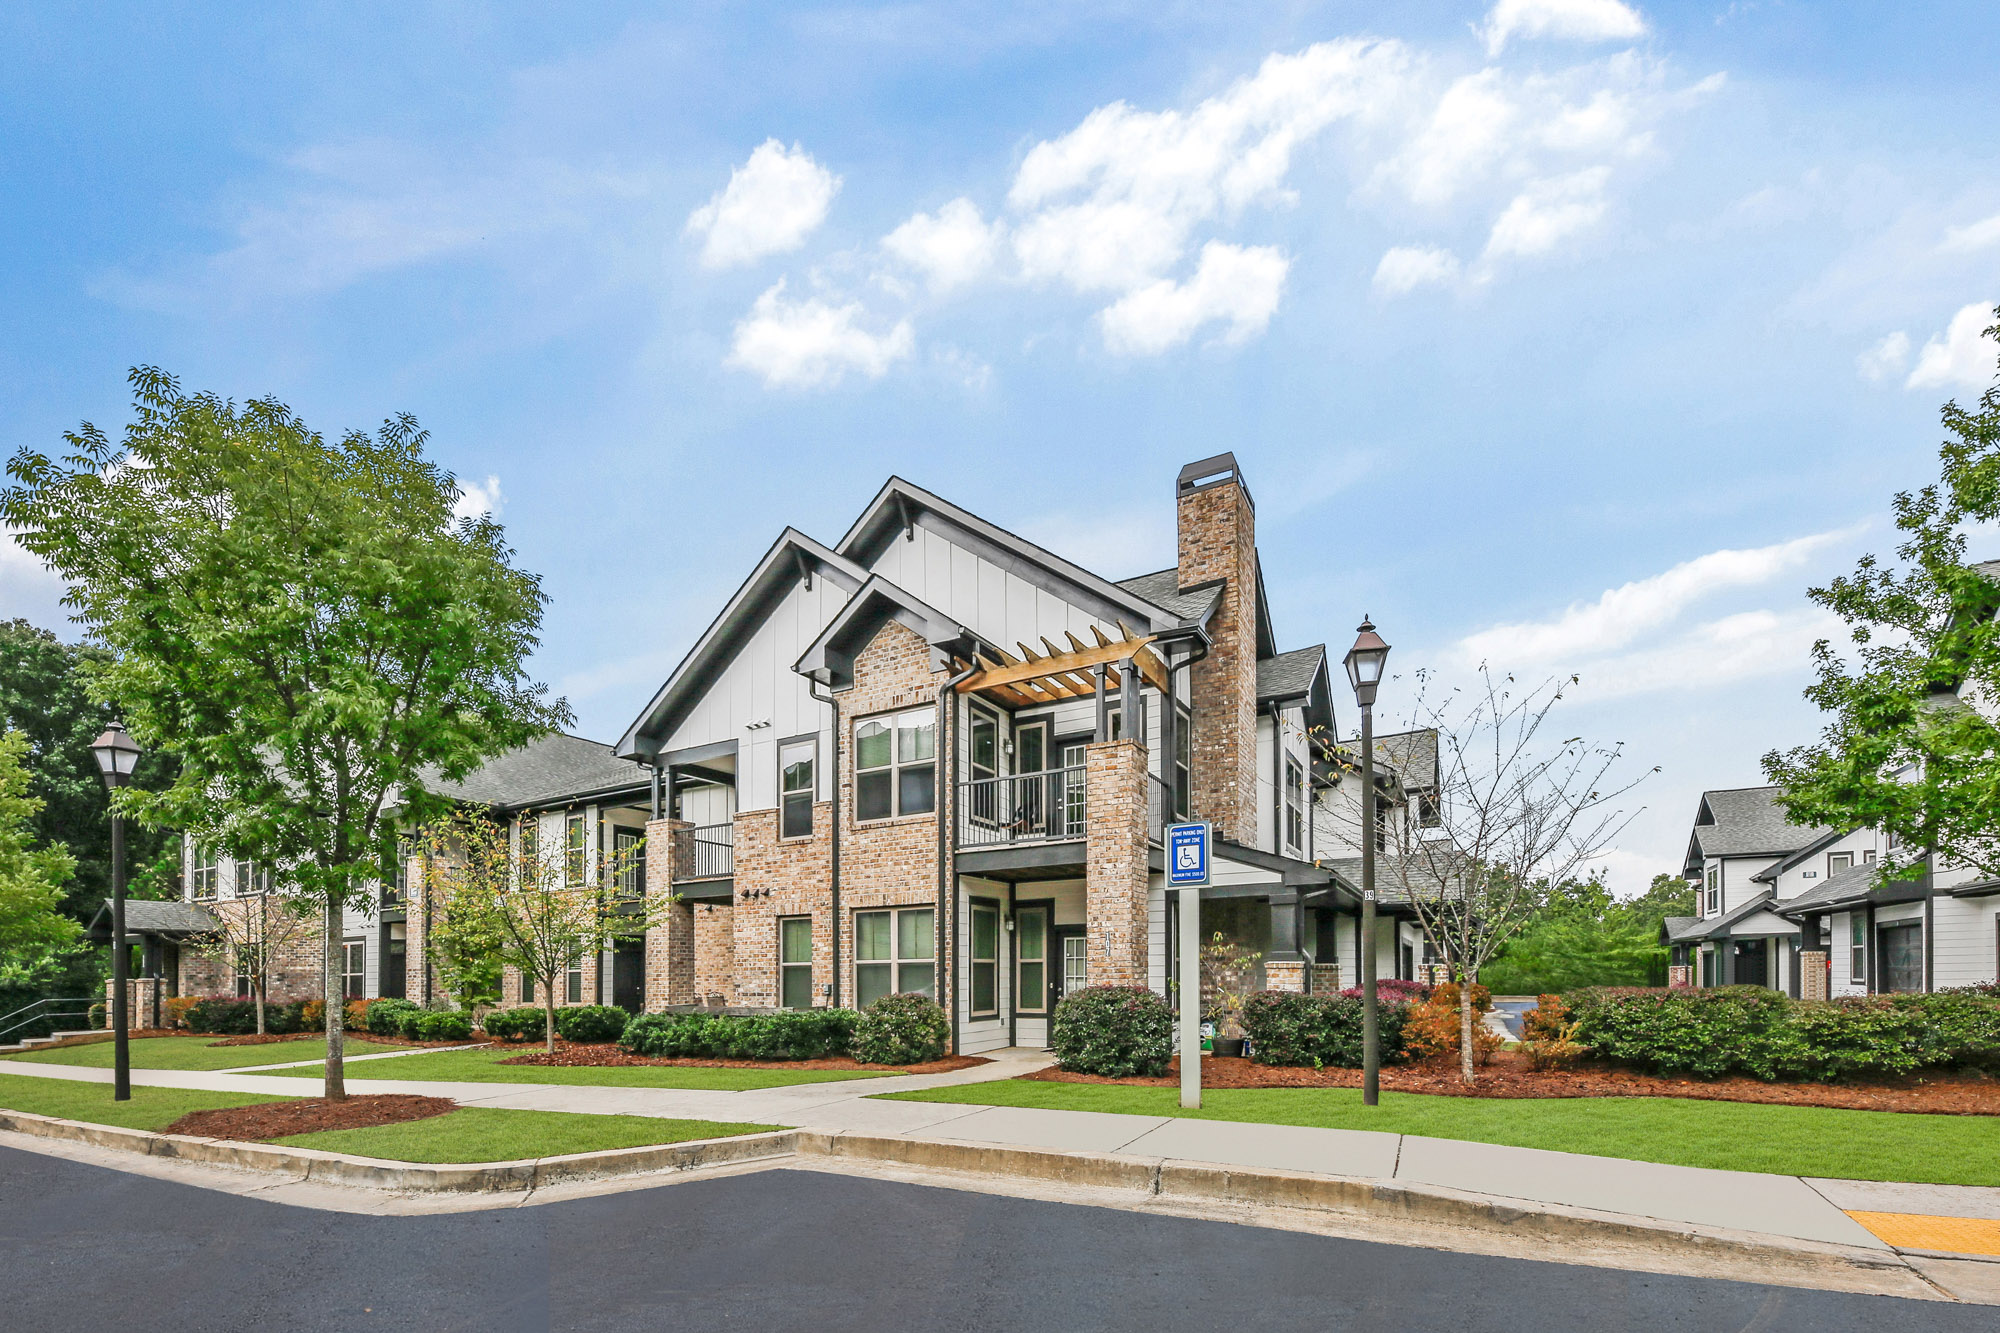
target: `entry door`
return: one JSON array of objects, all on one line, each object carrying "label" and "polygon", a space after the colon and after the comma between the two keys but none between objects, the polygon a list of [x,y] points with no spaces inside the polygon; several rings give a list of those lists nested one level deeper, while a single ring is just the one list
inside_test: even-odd
[{"label": "entry door", "polygon": [[1920,923],[1882,926],[1878,931],[1882,966],[1881,986],[1886,992],[1913,993],[1923,990],[1922,943]]},{"label": "entry door", "polygon": [[1048,837],[1052,802],[1048,779],[1044,775],[1048,765],[1048,727],[1046,721],[1037,721],[1016,726],[1014,756],[1016,800],[1022,836]]},{"label": "entry door", "polygon": [[1062,746],[1061,763],[1064,771],[1053,783],[1060,796],[1064,826],[1062,833],[1065,838],[1079,838],[1084,836],[1086,783],[1082,770],[1086,762],[1086,746],[1082,742]]},{"label": "entry door", "polygon": [[644,977],[644,944],[639,941],[620,940],[614,944],[612,982],[612,1004],[635,1013],[643,1007]]},{"label": "entry door", "polygon": [[1056,944],[1056,964],[1052,971],[1051,1007],[1065,996],[1088,985],[1085,929],[1080,926],[1054,928],[1053,934]]}]

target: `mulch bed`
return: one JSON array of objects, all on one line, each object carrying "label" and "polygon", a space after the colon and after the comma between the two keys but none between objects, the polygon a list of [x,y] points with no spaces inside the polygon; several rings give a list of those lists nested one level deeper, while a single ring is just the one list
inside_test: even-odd
[{"label": "mulch bed", "polygon": [[590,1067],[667,1066],[671,1067],[811,1070],[890,1071],[907,1074],[931,1074],[951,1072],[990,1063],[986,1057],[952,1056],[922,1064],[903,1066],[867,1064],[845,1057],[792,1061],[765,1061],[734,1059],[642,1057],[625,1052],[614,1044],[571,1043],[558,1039],[554,1053],[537,1048],[499,1062],[503,1065]]},{"label": "mulch bed", "polygon": [[[1966,1074],[1941,1074],[1920,1080],[1844,1084],[1768,1083],[1739,1076],[1708,1081],[1664,1077],[1589,1063],[1565,1072],[1536,1073],[1518,1053],[1500,1053],[1478,1071],[1478,1081],[1469,1088],[1460,1081],[1456,1062],[1383,1067],[1380,1086],[1398,1092],[1508,1099],[1604,1097],[1666,1097],[1866,1110],[1962,1115],[2000,1115],[2000,1080]],[[1260,1065],[1246,1058],[1204,1058],[1204,1088],[1291,1088],[1360,1087],[1363,1078],[1360,1069],[1315,1069]],[[1114,1079],[1047,1068],[1021,1077],[1040,1081],[1178,1087],[1178,1060],[1166,1076]]]},{"label": "mulch bed", "polygon": [[450,1098],[396,1094],[353,1095],[338,1101],[317,1098],[197,1111],[181,1117],[162,1132],[169,1134],[240,1140],[262,1140],[318,1131],[375,1127],[434,1117],[455,1110],[458,1104]]}]

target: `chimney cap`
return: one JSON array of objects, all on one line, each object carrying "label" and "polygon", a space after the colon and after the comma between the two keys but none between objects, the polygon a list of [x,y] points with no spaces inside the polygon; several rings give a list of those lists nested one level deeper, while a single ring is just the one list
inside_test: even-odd
[{"label": "chimney cap", "polygon": [[1233,482],[1243,493],[1246,500],[1250,500],[1250,495],[1233,452],[1226,452],[1188,464],[1181,469],[1177,478],[1177,494],[1183,495]]}]

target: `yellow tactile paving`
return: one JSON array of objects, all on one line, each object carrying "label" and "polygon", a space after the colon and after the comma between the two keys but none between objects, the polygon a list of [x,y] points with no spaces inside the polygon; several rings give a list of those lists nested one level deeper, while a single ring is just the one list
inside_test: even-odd
[{"label": "yellow tactile paving", "polygon": [[2000,1220],[1976,1219],[1880,1212],[1849,1211],[1848,1215],[1887,1244],[1900,1249],[1927,1250],[2000,1257]]}]

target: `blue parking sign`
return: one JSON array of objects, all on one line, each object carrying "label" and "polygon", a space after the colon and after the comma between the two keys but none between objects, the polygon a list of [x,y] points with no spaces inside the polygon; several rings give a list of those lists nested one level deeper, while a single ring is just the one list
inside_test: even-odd
[{"label": "blue parking sign", "polygon": [[1170,825],[1167,831],[1168,853],[1168,883],[1173,886],[1199,886],[1208,884],[1211,840],[1211,825],[1205,822]]}]

